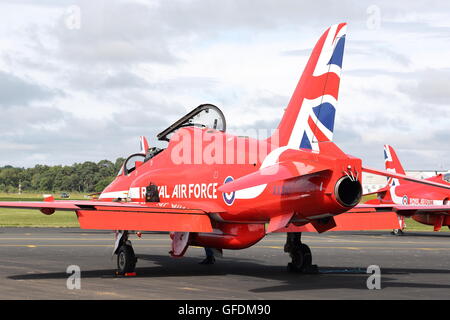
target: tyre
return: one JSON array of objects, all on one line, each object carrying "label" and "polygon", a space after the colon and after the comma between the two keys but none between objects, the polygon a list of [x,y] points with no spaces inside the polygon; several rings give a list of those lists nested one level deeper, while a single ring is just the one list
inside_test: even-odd
[{"label": "tyre", "polygon": [[297,250],[290,254],[291,258],[292,258],[292,262],[288,264],[288,271],[291,272],[302,272],[304,271],[312,265],[312,255],[309,246],[305,245],[306,244],[301,244],[299,248]]},{"label": "tyre", "polygon": [[118,273],[124,275],[122,274],[130,273],[134,272],[137,260],[133,250],[132,246],[128,245],[122,245],[119,249],[117,255],[117,263]]},{"label": "tyre", "polygon": [[392,234],[398,236],[403,235],[403,231],[400,229],[394,229],[392,232]]},{"label": "tyre", "polygon": [[302,269],[306,267],[308,267],[312,265],[312,255],[310,247],[305,244],[301,244],[301,251],[303,255],[303,262]]},{"label": "tyre", "polygon": [[304,264],[304,257],[300,249],[290,254],[292,261],[292,262],[288,264],[288,271],[291,272],[301,272]]}]

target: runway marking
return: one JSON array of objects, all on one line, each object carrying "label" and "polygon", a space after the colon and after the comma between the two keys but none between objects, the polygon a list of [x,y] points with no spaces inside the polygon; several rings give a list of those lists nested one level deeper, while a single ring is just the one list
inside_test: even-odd
[{"label": "runway marking", "polygon": [[[108,238],[94,238],[96,237],[90,238],[42,238],[38,237],[32,238],[26,237],[28,238],[0,238],[0,241],[5,240],[35,240],[56,241],[79,241],[77,240],[84,241],[114,241],[114,237]],[[132,240],[139,241],[166,241],[171,239],[168,237],[163,239],[161,238],[146,239],[140,238],[132,238]]]},{"label": "runway marking", "polygon": [[[343,249],[354,250],[358,250],[361,248],[351,247],[317,247],[311,246],[312,249],[330,248],[335,249]],[[284,247],[278,246],[257,246],[255,247],[262,248],[279,249],[284,249]]]},{"label": "runway marking", "polygon": [[[382,241],[373,241],[357,240],[335,239],[314,239],[312,240],[308,240],[308,242],[322,242],[337,243],[335,242],[344,243],[393,243],[390,238]],[[395,241],[395,244],[409,244],[422,243],[425,241],[421,241],[417,240],[419,241]],[[285,239],[281,240],[271,239],[265,239],[261,241],[268,242],[283,242],[287,241]],[[442,244],[446,245],[446,244],[450,246],[450,238],[449,241],[437,242],[434,241],[431,243],[436,244]]]},{"label": "runway marking", "polygon": [[185,290],[190,291],[204,291],[202,290],[197,288],[185,287],[178,287],[177,289]]},{"label": "runway marking", "polygon": [[[54,247],[101,247],[110,248],[114,247],[112,245],[90,244],[40,244],[36,245],[18,244],[0,244],[0,247],[18,247],[33,248]],[[133,247],[138,248],[170,248],[170,246],[156,245],[133,245]],[[203,247],[196,247],[199,248],[203,249]]]},{"label": "runway marking", "polygon": [[[421,247],[423,248],[407,247],[355,247],[333,246],[310,246],[311,249],[336,249],[357,250],[373,249],[382,250],[424,250],[433,251],[450,250],[450,248],[444,247],[446,248],[429,248]],[[285,247],[279,246],[254,246],[260,248],[282,249]]]},{"label": "runway marking", "polygon": [[120,297],[124,297],[124,296],[114,292],[109,292],[103,291],[105,292],[101,292],[95,291],[97,292],[93,292],[97,295],[104,296],[111,296]]},{"label": "runway marking", "polygon": [[[359,247],[337,246],[309,246],[313,249],[333,249],[356,250],[365,250],[369,249],[384,250],[406,250],[439,251],[450,251],[450,248],[446,247],[442,248],[416,247],[370,247],[372,246],[364,247]],[[40,244],[36,245],[22,244],[0,244],[0,247],[25,247],[29,248],[44,247],[112,247],[112,245],[90,244]],[[158,245],[134,245],[134,247],[139,248],[168,248],[168,246]],[[283,249],[283,246],[254,246],[254,248]],[[195,248],[201,248],[200,246]]]},{"label": "runway marking", "polygon": [[[312,250],[313,249],[321,249],[325,248],[336,249],[342,249],[355,250],[359,250],[365,248],[365,247],[358,248],[356,247],[322,247],[310,246]],[[277,246],[258,246],[256,247],[263,248],[279,249],[283,249],[285,247]]]}]

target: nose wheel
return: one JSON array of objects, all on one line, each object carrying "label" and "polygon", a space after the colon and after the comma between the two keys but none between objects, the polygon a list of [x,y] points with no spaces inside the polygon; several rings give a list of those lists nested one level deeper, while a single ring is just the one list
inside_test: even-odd
[{"label": "nose wheel", "polygon": [[134,272],[137,261],[134,251],[131,245],[125,244],[119,248],[119,249],[117,253],[117,268],[118,274],[125,275]]},{"label": "nose wheel", "polygon": [[318,266],[312,264],[312,254],[310,248],[305,244],[301,243],[301,233],[287,233],[287,240],[284,249],[285,252],[289,253],[292,260],[288,264],[287,268],[289,272],[302,273],[314,274],[318,273]]},{"label": "nose wheel", "polygon": [[134,273],[137,261],[137,259],[132,246],[130,240],[128,240],[128,231],[116,231],[116,239],[114,248],[113,253],[117,255],[117,275],[130,275]]}]

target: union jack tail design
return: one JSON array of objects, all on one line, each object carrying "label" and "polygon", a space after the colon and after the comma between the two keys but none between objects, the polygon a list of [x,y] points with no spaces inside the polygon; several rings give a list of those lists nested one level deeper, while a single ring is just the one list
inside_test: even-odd
[{"label": "union jack tail design", "polygon": [[[385,167],[386,171],[401,174],[406,175],[405,171],[393,147],[389,145],[384,145],[384,151]],[[400,183],[398,179],[389,178],[388,181],[388,185],[393,186],[399,185]]]},{"label": "union jack tail design", "polygon": [[285,146],[296,149],[300,148],[319,151],[319,142],[332,141],[338,96],[346,33],[346,22],[329,27],[321,37],[314,48],[300,80],[294,92],[278,128],[280,146]]}]

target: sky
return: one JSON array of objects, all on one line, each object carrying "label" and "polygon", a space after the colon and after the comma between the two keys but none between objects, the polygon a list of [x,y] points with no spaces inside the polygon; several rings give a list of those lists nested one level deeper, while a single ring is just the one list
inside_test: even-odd
[{"label": "sky", "polygon": [[215,0],[99,0],[93,1],[39,0],[0,1],[0,165],[31,167],[37,164],[64,165],[87,161],[113,160],[139,151],[139,135],[146,135],[151,145],[161,146],[155,135],[199,104],[210,103],[219,106],[227,118],[228,132],[241,132],[246,129],[275,129],[305,66],[311,50],[322,33],[333,23],[349,22],[333,140],[346,152],[361,158],[366,165],[383,169],[383,144],[392,144],[406,168],[412,170],[450,170],[450,1],[373,1]]}]

